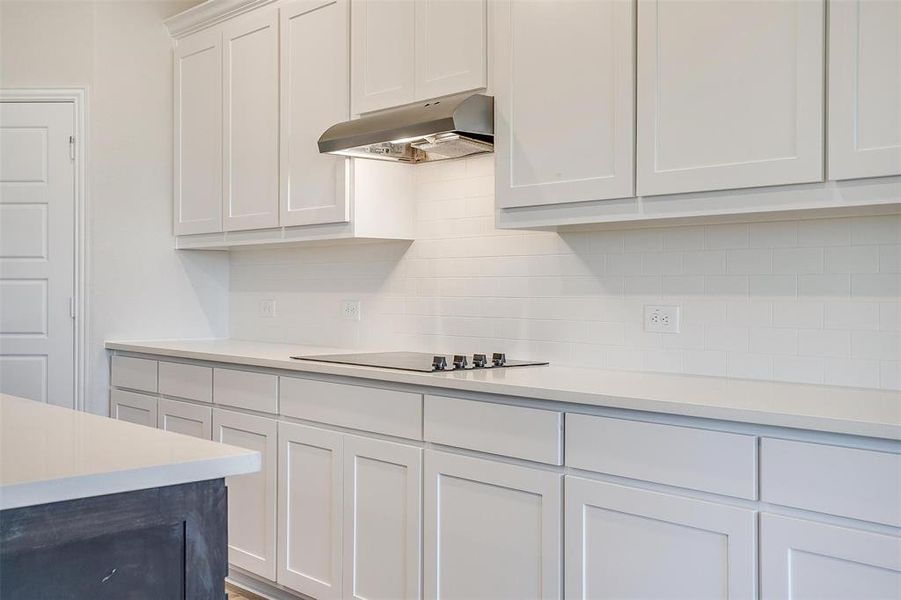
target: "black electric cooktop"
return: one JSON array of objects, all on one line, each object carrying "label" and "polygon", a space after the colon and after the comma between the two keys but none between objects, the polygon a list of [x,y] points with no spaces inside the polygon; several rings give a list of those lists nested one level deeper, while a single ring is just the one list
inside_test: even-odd
[{"label": "black electric cooktop", "polygon": [[462,355],[434,355],[429,353],[409,352],[382,352],[293,356],[292,359],[310,361],[385,368],[421,372],[431,372],[461,370],[472,370],[526,366],[548,365],[548,362],[515,360],[507,359],[503,353]]}]

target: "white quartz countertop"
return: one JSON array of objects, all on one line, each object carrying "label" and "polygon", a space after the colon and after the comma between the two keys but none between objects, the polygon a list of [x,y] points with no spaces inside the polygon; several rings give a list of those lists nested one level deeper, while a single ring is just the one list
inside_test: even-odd
[{"label": "white quartz countertop", "polygon": [[236,340],[173,340],[169,341],[111,341],[106,344],[107,349],[164,356],[352,377],[457,390],[714,419],[901,440],[901,392],[789,383],[567,367],[556,365],[485,370],[427,373],[292,360],[289,356],[352,351],[344,349]]},{"label": "white quartz countertop", "polygon": [[258,452],[221,444],[7,395],[0,394],[0,510],[74,499],[206,480],[258,471],[262,460]]}]

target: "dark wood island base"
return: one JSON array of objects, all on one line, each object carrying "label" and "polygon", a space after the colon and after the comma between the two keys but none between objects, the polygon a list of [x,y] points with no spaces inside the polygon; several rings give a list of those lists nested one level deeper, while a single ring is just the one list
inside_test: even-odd
[{"label": "dark wood island base", "polygon": [[211,480],[72,500],[0,511],[0,598],[7,600],[126,600],[225,599],[224,580],[227,574],[227,491],[222,478]]}]

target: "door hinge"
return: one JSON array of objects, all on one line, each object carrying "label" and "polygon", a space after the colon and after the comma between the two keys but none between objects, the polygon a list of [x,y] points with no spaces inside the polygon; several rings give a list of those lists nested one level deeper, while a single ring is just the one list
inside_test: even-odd
[{"label": "door hinge", "polygon": [[68,301],[69,311],[69,315],[71,319],[75,319],[76,317],[75,304],[74,297],[69,297]]},{"label": "door hinge", "polygon": [[75,137],[73,136],[69,136],[69,151],[70,159],[73,160],[75,159],[75,153],[76,149],[75,146]]}]

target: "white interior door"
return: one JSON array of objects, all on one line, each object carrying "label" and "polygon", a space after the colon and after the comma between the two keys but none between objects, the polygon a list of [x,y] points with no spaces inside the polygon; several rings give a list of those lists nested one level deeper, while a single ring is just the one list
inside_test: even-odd
[{"label": "white interior door", "polygon": [[74,322],[72,308],[75,266],[75,200],[74,155],[70,154],[70,137],[74,135],[74,105],[66,102],[25,103],[12,102],[0,104],[0,392],[74,408]]}]

